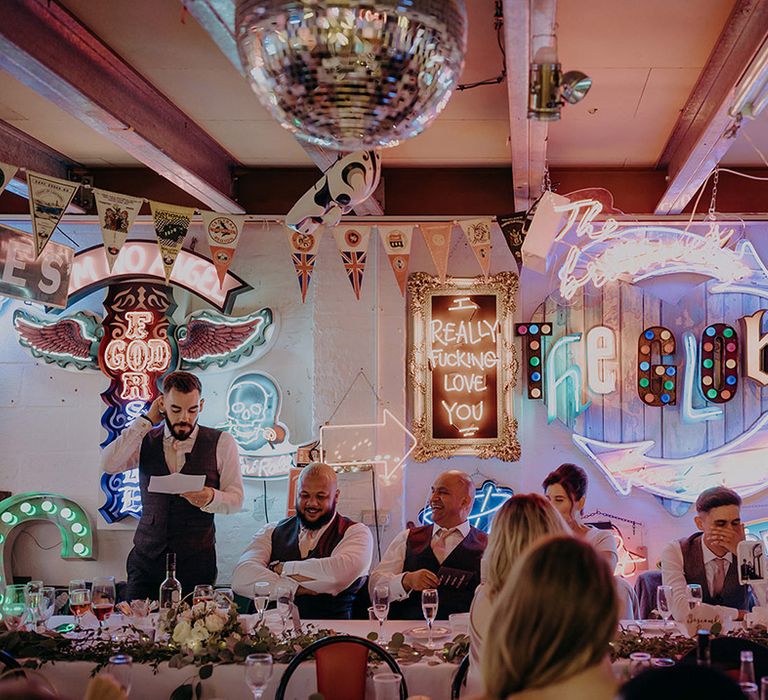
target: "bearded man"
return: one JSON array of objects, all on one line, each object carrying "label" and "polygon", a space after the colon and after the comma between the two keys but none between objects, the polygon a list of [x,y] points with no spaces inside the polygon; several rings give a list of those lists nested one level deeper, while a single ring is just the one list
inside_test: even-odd
[{"label": "bearded man", "polygon": [[238,562],[233,575],[233,588],[238,594],[250,598],[254,596],[254,583],[270,582],[273,594],[279,584],[288,585],[294,592],[294,600],[302,619],[350,619],[355,596],[365,584],[373,553],[373,538],[367,526],[353,521],[336,511],[339,494],[335,469],[326,464],[314,463],[304,468],[299,477],[295,506],[296,514],[276,524],[266,524],[256,535]]},{"label": "bearded man", "polygon": [[[126,595],[128,599],[157,599],[160,585],[166,576],[166,554],[176,554],[176,578],[181,582],[183,596],[198,584],[213,584],[217,576],[214,514],[236,513],[242,509],[243,491],[237,443],[229,433],[198,425],[198,419],[204,405],[199,378],[189,372],[177,371],[165,376],[162,395],[157,398],[146,413],[137,419],[103,450],[101,460],[102,471],[112,474],[139,467],[142,515],[134,536],[134,545],[127,559],[128,586]],[[177,473],[206,477],[200,490],[178,494],[161,493],[149,490],[151,478]]]}]

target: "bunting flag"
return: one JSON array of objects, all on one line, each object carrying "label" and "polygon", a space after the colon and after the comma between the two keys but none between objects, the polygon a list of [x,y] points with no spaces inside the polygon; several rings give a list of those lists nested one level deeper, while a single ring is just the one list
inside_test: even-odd
[{"label": "bunting flag", "polygon": [[292,259],[300,286],[303,304],[305,302],[308,289],[312,274],[319,245],[319,231],[314,233],[301,233],[290,229],[286,229],[287,238],[291,251]]},{"label": "bunting flag", "polygon": [[419,224],[419,225],[441,281],[445,282],[448,266],[448,260],[450,249],[452,223],[435,223],[433,224]]},{"label": "bunting flag", "polygon": [[468,220],[460,221],[459,224],[466,236],[468,242],[473,251],[482,271],[483,275],[487,277],[490,270],[491,244],[491,230],[492,220],[489,218],[479,218]]},{"label": "bunting flag", "polygon": [[216,269],[222,290],[227,272],[230,266],[245,223],[245,215],[238,215],[224,214],[208,211],[201,211],[204,226],[211,252],[211,259]]},{"label": "bunting flag", "polygon": [[413,229],[399,226],[388,226],[380,225],[378,229],[380,237],[402,295],[405,296],[408,269]]},{"label": "bunting flag", "polygon": [[361,227],[337,227],[333,231],[345,270],[349,279],[356,297],[359,301],[367,255],[370,233],[370,227],[365,226]]},{"label": "bunting flag", "polygon": [[167,284],[169,284],[174,264],[181,249],[188,230],[191,218],[196,210],[191,208],[150,201],[150,206],[155,226],[156,233]]},{"label": "bunting flag", "polygon": [[0,195],[5,188],[14,177],[18,169],[16,166],[0,162]]},{"label": "bunting flag", "polygon": [[503,215],[497,215],[496,219],[500,227],[510,251],[517,262],[518,268],[522,268],[522,248],[531,220],[529,215],[529,211],[521,211]]},{"label": "bunting flag", "polygon": [[130,229],[143,204],[143,199],[102,190],[94,188],[93,191],[104,242],[104,248],[110,272],[112,271],[113,267]]},{"label": "bunting flag", "polygon": [[29,203],[32,220],[34,238],[35,254],[37,258],[48,243],[55,229],[72,200],[80,184],[27,171],[27,180],[29,191]]}]

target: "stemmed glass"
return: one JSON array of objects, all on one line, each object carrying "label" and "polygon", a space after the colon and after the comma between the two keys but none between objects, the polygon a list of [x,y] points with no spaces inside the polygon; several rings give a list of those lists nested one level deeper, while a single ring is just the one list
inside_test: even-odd
[{"label": "stemmed glass", "polygon": [[254,603],[256,611],[259,617],[258,623],[259,627],[263,626],[265,613],[267,606],[268,606],[271,594],[271,585],[269,582],[261,581],[254,584]]},{"label": "stemmed glass", "polygon": [[18,630],[22,625],[26,616],[27,606],[27,593],[24,585],[18,584],[6,585],[2,601],[2,614],[3,620],[7,628],[11,631]]},{"label": "stemmed glass", "polygon": [[670,618],[672,614],[672,609],[673,591],[671,586],[662,585],[657,588],[657,609],[664,621],[664,628],[668,627]]},{"label": "stemmed glass", "polygon": [[701,584],[687,584],[688,603],[691,610],[703,603],[703,592]]},{"label": "stemmed glass", "polygon": [[40,594],[44,585],[43,580],[31,580],[25,584],[25,599],[28,610],[29,617],[33,630],[37,631],[38,627],[38,604],[40,600]]},{"label": "stemmed glass", "polygon": [[69,597],[70,609],[75,616],[76,630],[82,630],[82,619],[85,614],[91,610],[91,591],[86,588],[78,588],[74,589],[70,589]]},{"label": "stemmed glass", "polygon": [[107,619],[113,611],[116,599],[116,594],[114,577],[96,577],[93,582],[91,595],[92,601],[92,610],[98,619],[100,632],[103,632],[103,621]]},{"label": "stemmed glass", "polygon": [[193,605],[203,602],[206,602],[214,600],[214,590],[212,585],[202,584],[200,585],[196,585],[193,592]]},{"label": "stemmed glass", "polygon": [[271,655],[267,653],[256,653],[246,657],[246,664],[245,675],[246,683],[251,691],[255,700],[262,698],[265,689],[272,675],[273,669],[273,660]]},{"label": "stemmed glass", "polygon": [[423,614],[428,626],[428,640],[427,647],[433,650],[433,624],[437,614],[438,606],[438,591],[435,589],[423,589],[421,598]]},{"label": "stemmed glass", "polygon": [[384,645],[384,624],[388,615],[390,604],[390,592],[388,584],[376,585],[373,591],[373,610],[375,615],[379,622],[379,643]]},{"label": "stemmed glass", "polygon": [[283,585],[278,585],[276,589],[276,594],[277,610],[282,620],[283,634],[286,630],[286,621],[292,612],[294,597],[293,589],[289,586]]},{"label": "stemmed glass", "polygon": [[56,590],[54,587],[44,586],[37,592],[30,595],[35,607],[35,611],[37,622],[37,628],[41,627],[44,632],[46,624],[54,612],[56,600]]},{"label": "stemmed glass", "polygon": [[125,654],[120,654],[109,657],[109,662],[106,669],[108,674],[115,680],[127,696],[130,692],[132,684],[132,656]]}]

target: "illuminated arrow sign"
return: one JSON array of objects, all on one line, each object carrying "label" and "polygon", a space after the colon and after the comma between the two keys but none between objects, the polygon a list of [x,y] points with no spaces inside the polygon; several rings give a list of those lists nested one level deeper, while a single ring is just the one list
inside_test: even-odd
[{"label": "illuminated arrow sign", "polygon": [[724,282],[713,286],[710,291],[716,294],[726,294],[730,293],[755,295],[764,298],[768,298],[768,271],[751,242],[743,239],[736,246],[736,251],[744,265],[750,269],[751,274],[748,278],[740,280],[736,283],[732,282]]},{"label": "illuminated arrow sign", "polygon": [[703,454],[679,458],[658,458],[646,456],[655,444],[653,440],[630,443],[611,443],[594,440],[578,434],[573,434],[573,441],[604,473],[617,491],[627,496],[634,485],[660,497],[693,503],[702,491],[713,486],[726,485],[746,498],[765,489],[768,482],[768,416],[766,412],[751,427],[734,440]]},{"label": "illuminated arrow sign", "polygon": [[[414,435],[388,410],[384,409],[382,423],[347,425],[327,425],[320,428],[320,446],[324,461],[334,466],[359,466],[371,464],[379,464],[384,466],[384,479],[390,478],[401,466],[414,449],[416,442]],[[402,444],[405,437],[405,451],[401,453],[395,446]]]}]

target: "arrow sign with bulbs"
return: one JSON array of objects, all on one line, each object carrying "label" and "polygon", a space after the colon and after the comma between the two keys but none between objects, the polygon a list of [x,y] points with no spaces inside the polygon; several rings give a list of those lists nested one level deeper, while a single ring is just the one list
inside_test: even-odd
[{"label": "arrow sign with bulbs", "polygon": [[383,409],[383,423],[341,425],[327,425],[320,428],[320,448],[325,462],[333,466],[347,466],[382,465],[384,469],[384,478],[388,479],[399,470],[416,445],[415,437],[389,410]]}]

